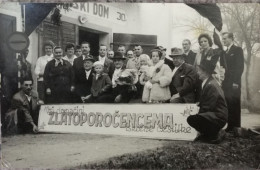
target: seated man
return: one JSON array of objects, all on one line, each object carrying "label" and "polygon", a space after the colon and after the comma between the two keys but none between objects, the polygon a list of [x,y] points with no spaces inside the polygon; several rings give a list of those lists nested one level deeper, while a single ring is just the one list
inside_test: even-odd
[{"label": "seated man", "polygon": [[33,80],[29,77],[29,78],[25,77],[22,81],[22,86],[21,90],[14,95],[12,100],[11,107],[5,117],[6,128],[7,132],[9,132],[13,130],[19,133],[27,133],[32,131],[36,133],[37,132],[38,132],[37,124],[38,120],[39,108],[38,106],[44,102],[38,100],[38,96],[37,92],[32,91]]},{"label": "seated man", "polygon": [[195,84],[197,79],[197,75],[195,69],[190,65],[186,63],[185,63],[182,49],[178,48],[172,48],[170,57],[173,59],[174,68],[172,72],[172,81],[169,87],[170,87],[171,95],[172,96],[170,100],[171,103],[194,103],[195,101]]},{"label": "seated man", "polygon": [[131,99],[136,91],[136,87],[135,84],[137,83],[138,79],[138,75],[136,70],[132,69],[127,69],[123,68],[125,58],[123,57],[122,53],[116,52],[114,58],[113,58],[115,66],[115,69],[112,78],[112,85],[113,91],[111,97],[111,102],[120,103],[128,103]]},{"label": "seated man", "polygon": [[200,140],[211,143],[215,144],[219,143],[224,139],[225,135],[225,131],[221,129],[225,126],[228,116],[228,111],[226,103],[223,92],[217,81],[212,77],[212,73],[214,72],[215,66],[210,63],[210,61],[204,60],[198,68],[199,77],[202,81],[202,92],[200,98],[199,106],[200,108],[198,114],[189,116],[187,119],[188,124],[194,128],[200,133],[194,141]]}]

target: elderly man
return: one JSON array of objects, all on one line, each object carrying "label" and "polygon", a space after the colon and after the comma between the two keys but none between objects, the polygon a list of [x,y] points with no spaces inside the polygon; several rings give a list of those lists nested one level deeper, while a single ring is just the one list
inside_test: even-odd
[{"label": "elderly man", "polygon": [[182,49],[178,48],[172,48],[172,52],[169,56],[173,59],[173,63],[175,67],[173,71],[172,72],[172,81],[170,85],[171,96],[172,96],[170,100],[171,103],[194,103],[195,101],[195,84],[197,79],[197,75],[195,69],[190,65],[186,63],[185,63]]},{"label": "elderly man", "polygon": [[11,133],[15,131],[19,133],[36,132],[38,131],[37,125],[38,121],[39,108],[38,106],[44,102],[40,101],[39,101],[37,92],[32,91],[33,81],[31,77],[24,77],[26,78],[22,79],[22,83],[21,90],[13,96],[11,107],[8,113],[6,113],[5,121],[6,125],[5,126],[7,133]]},{"label": "elderly man", "polygon": [[[138,77],[136,73],[136,79],[132,81],[131,78],[132,77],[131,71],[135,71],[137,70],[130,69],[126,69],[122,66],[124,66],[124,60],[126,60],[127,59],[123,57],[122,53],[116,52],[114,57],[113,60],[115,65],[115,69],[112,78],[112,83],[113,93],[111,96],[111,102],[120,103],[128,103],[133,96],[134,94],[134,89],[133,91],[134,84],[138,81]],[[128,81],[129,79],[129,83]]]},{"label": "elderly man", "polygon": [[184,39],[182,43],[183,48],[184,52],[184,55],[185,63],[192,65],[193,65],[196,57],[196,53],[194,53],[191,49],[191,43],[189,39]]},{"label": "elderly man", "polygon": [[72,96],[71,92],[73,92],[75,87],[74,86],[74,74],[72,66],[67,60],[62,59],[63,51],[61,47],[58,46],[54,48],[54,59],[47,63],[44,73],[44,83],[45,81],[47,103],[68,103],[72,102]]},{"label": "elderly man", "polygon": [[224,139],[225,135],[225,131],[221,129],[225,126],[228,118],[228,111],[224,95],[222,90],[217,81],[212,77],[215,67],[210,61],[204,60],[198,67],[198,72],[199,78],[202,82],[202,91],[199,103],[200,108],[198,114],[189,116],[187,119],[188,124],[197,130],[199,134],[195,139],[195,141],[202,141],[214,144],[220,143]]},{"label": "elderly man", "polygon": [[108,74],[111,79],[114,69],[114,64],[112,60],[107,58],[107,49],[106,45],[102,44],[99,47],[99,56],[98,56],[95,58],[93,58],[97,61],[100,61],[102,64],[103,62],[104,68],[103,72]]},{"label": "elderly man", "polygon": [[79,103],[84,102],[85,98],[91,93],[91,89],[93,76],[94,71],[93,70],[93,64],[95,61],[91,55],[85,58],[83,62],[84,69],[79,75],[75,77],[75,91],[76,97],[75,102]]},{"label": "elderly man", "polygon": [[228,126],[226,130],[228,133],[228,131],[232,131],[235,127],[240,127],[241,125],[241,77],[243,73],[244,67],[244,57],[242,48],[235,45],[234,44],[234,38],[233,33],[230,33],[227,32],[223,33],[222,38],[223,43],[227,48],[227,52],[226,50],[225,57],[227,66],[224,80],[222,84],[227,103],[229,116],[228,119]]}]

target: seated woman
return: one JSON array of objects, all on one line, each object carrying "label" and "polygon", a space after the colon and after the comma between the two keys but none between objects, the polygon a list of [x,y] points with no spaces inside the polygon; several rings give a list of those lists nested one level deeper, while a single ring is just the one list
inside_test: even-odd
[{"label": "seated woman", "polygon": [[165,64],[163,60],[160,60],[162,56],[162,52],[158,49],[154,49],[153,51],[152,49],[152,55],[151,59],[153,65],[150,67],[154,68],[150,70],[151,79],[145,83],[145,85],[143,93],[143,99],[142,97],[143,102],[162,103],[168,102],[171,97],[169,86],[169,85],[171,81],[171,70],[169,66]]},{"label": "seated woman", "polygon": [[217,82],[212,76],[214,72],[215,66],[210,61],[204,60],[198,67],[198,72],[199,78],[202,82],[202,91],[199,103],[200,108],[198,114],[189,116],[187,119],[188,124],[197,130],[199,134],[195,140],[195,141],[199,141],[198,140],[214,144],[220,143],[224,139],[225,135],[225,131],[221,129],[225,126],[228,116],[228,111],[226,103],[223,92],[221,88]]},{"label": "seated woman", "polygon": [[103,73],[104,66],[102,62],[98,61],[96,61],[93,66],[94,66],[95,74],[93,74],[92,84],[91,89],[91,94],[86,97],[84,101],[87,103],[104,103],[108,102],[108,98],[111,92],[112,84],[111,80],[108,75],[109,74]]}]

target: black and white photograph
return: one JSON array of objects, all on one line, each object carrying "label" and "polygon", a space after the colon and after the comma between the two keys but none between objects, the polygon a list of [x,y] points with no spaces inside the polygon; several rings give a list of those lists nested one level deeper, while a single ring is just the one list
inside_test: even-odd
[{"label": "black and white photograph", "polygon": [[206,1],[172,0],[135,0],[79,1],[73,0],[52,2],[47,0],[25,1],[12,2],[4,1],[0,2],[0,106],[1,113],[0,158],[0,169],[155,169],[260,169],[260,25],[260,2],[256,0],[243,0],[239,2],[216,0]]}]

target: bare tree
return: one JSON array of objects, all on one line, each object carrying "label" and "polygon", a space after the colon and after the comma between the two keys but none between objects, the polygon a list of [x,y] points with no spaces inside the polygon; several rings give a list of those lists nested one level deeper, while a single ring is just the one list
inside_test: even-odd
[{"label": "bare tree", "polygon": [[244,50],[245,54],[245,74],[246,98],[248,106],[249,109],[253,109],[251,104],[250,106],[250,104],[252,100],[252,98],[250,90],[250,82],[249,78],[252,61],[256,56],[256,53],[260,50],[259,48],[255,48],[257,44],[259,44],[260,38],[259,40],[260,20],[260,5],[258,4],[220,4],[222,13],[224,17],[224,22],[227,26],[228,31],[235,33],[236,37],[236,43],[241,46]]}]

